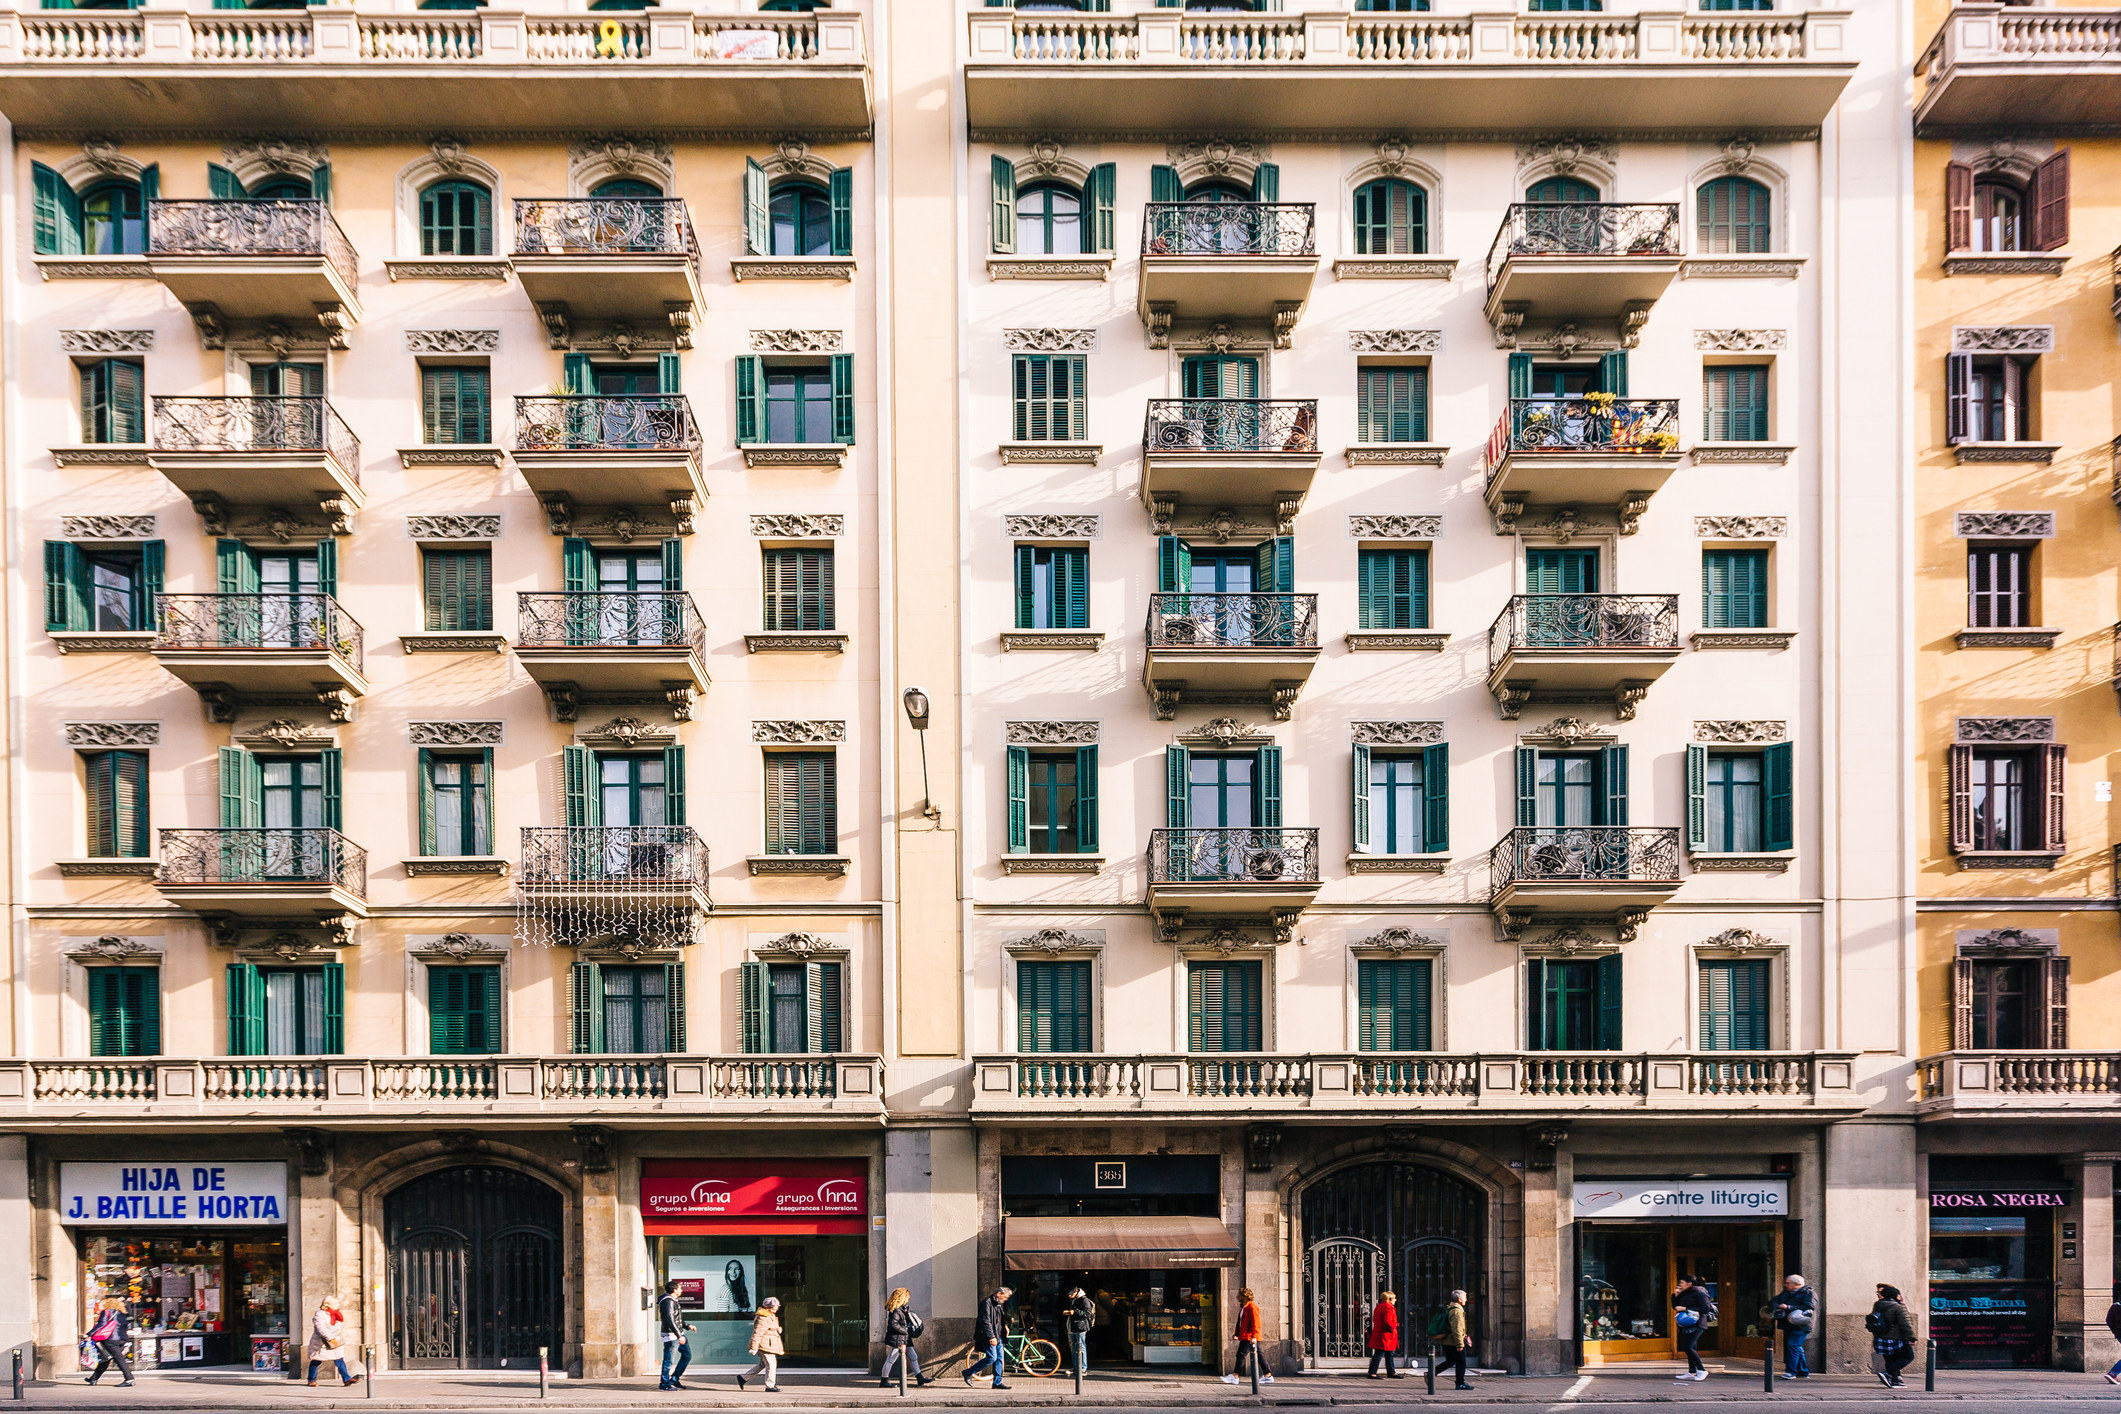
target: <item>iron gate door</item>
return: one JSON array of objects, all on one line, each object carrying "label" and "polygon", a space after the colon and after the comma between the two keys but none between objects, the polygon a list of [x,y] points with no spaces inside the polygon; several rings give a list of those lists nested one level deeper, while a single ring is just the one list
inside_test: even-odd
[{"label": "iron gate door", "polygon": [[[1425,1351],[1427,1323],[1452,1288],[1468,1290],[1468,1333],[1477,1341],[1486,1325],[1482,1276],[1486,1197],[1468,1182],[1424,1164],[1393,1159],[1355,1164],[1329,1173],[1302,1190],[1299,1199],[1306,1251],[1316,1254],[1340,1244],[1359,1244],[1378,1254],[1370,1301],[1380,1289],[1393,1289],[1399,1297],[1403,1351]],[[1363,1356],[1367,1306],[1349,1327],[1355,1338],[1344,1348],[1346,1356]],[[1323,1340],[1313,1348],[1313,1356],[1325,1359],[1330,1354]],[[1320,1296],[1314,1280],[1312,1305],[1318,1308]]]},{"label": "iron gate door", "polygon": [[1468,1338],[1473,1338],[1471,1290],[1468,1284],[1468,1247],[1462,1242],[1446,1238],[1424,1238],[1407,1243],[1402,1250],[1400,1300],[1402,1311],[1402,1351],[1426,1356],[1429,1340],[1427,1333],[1433,1317],[1447,1305],[1452,1290],[1468,1290]]},{"label": "iron gate door", "polygon": [[1315,1244],[1306,1255],[1305,1272],[1310,1317],[1309,1346],[1313,1359],[1360,1358],[1365,1354],[1369,1315],[1381,1289],[1382,1252],[1376,1245],[1359,1239],[1338,1239]]},{"label": "iron gate door", "polygon": [[555,1363],[561,1360],[564,1319],[561,1198],[554,1188],[529,1175],[492,1167],[460,1167],[429,1174],[389,1194],[384,1203],[390,1291],[390,1350],[396,1368],[489,1368],[534,1362],[539,1345],[547,1347]]}]

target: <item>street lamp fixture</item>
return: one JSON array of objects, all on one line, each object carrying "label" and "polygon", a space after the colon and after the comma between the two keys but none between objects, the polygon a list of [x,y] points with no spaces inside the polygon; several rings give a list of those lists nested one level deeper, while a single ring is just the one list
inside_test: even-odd
[{"label": "street lamp fixture", "polygon": [[902,695],[903,706],[910,724],[917,734],[920,743],[923,772],[924,802],[923,815],[932,822],[940,823],[941,811],[933,804],[926,751],[926,733],[930,720],[931,704],[928,696],[920,687],[908,687]]}]

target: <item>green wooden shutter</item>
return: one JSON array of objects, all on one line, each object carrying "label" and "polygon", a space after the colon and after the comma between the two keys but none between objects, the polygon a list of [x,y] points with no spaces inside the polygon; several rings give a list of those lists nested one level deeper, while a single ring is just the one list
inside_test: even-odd
[{"label": "green wooden shutter", "polygon": [[831,225],[831,254],[835,256],[853,256],[853,173],[851,167],[832,170],[828,179]]},{"label": "green wooden shutter", "polygon": [[1260,203],[1279,203],[1279,166],[1271,163],[1261,163],[1255,170],[1252,180],[1251,195],[1253,201]]},{"label": "green wooden shutter", "polygon": [[1053,1040],[1055,963],[1021,960],[1016,962],[1017,988],[1017,1045],[1019,1053],[1050,1053],[1057,1049]]},{"label": "green wooden shutter", "polygon": [[219,747],[218,752],[219,827],[223,829],[253,828],[257,824],[252,811],[262,814],[262,776],[259,782],[259,795],[254,804],[248,790],[248,778],[259,774],[254,757],[246,749],[239,747]]},{"label": "green wooden shutter", "polygon": [[680,592],[683,588],[683,562],[684,540],[678,536],[661,541],[661,569],[663,590],[667,592]]},{"label": "green wooden shutter", "polygon": [[495,769],[495,748],[489,746],[480,749],[480,775],[478,787],[484,794],[484,809],[478,813],[482,818],[483,830],[475,839],[468,841],[470,852],[482,854],[496,853],[493,842],[495,829],[494,808],[497,792]]},{"label": "green wooden shutter", "polygon": [[1006,750],[1007,833],[1007,850],[1012,853],[1028,852],[1028,795],[1029,749],[1023,746],[1008,746]]},{"label": "green wooden shutter", "polygon": [[664,747],[663,756],[665,784],[665,819],[668,826],[679,827],[687,826],[687,792],[685,747],[680,744]]},{"label": "green wooden shutter", "polygon": [[1256,819],[1262,828],[1277,829],[1282,825],[1282,762],[1280,746],[1264,745],[1256,750]]},{"label": "green wooden shutter", "polygon": [[1188,964],[1188,1050],[1194,1052],[1224,1050],[1221,1026],[1224,1007],[1225,976],[1221,965],[1194,960]]},{"label": "green wooden shutter", "polygon": [[589,395],[595,392],[591,362],[587,353],[569,352],[563,355],[563,387],[569,395]]},{"label": "green wooden shutter", "polygon": [[1055,570],[1055,600],[1058,620],[1056,627],[1081,629],[1087,627],[1087,572],[1088,550],[1084,546],[1055,550],[1052,557]]},{"label": "green wooden shutter", "polygon": [[1532,354],[1525,352],[1513,352],[1507,358],[1507,396],[1511,399],[1525,399],[1532,397],[1533,362]]},{"label": "green wooden shutter", "polygon": [[1293,536],[1275,536],[1261,543],[1256,553],[1256,576],[1260,594],[1287,594],[1294,593]]},{"label": "green wooden shutter", "polygon": [[160,1024],[160,968],[135,968],[127,970],[133,975],[128,987],[128,1003],[136,1017],[135,1056],[159,1056],[162,1051]]},{"label": "green wooden shutter", "polygon": [[[434,781],[434,754],[431,749],[423,747],[418,749],[417,771],[419,852],[423,857],[436,854],[437,844],[436,796]],[[462,789],[469,789],[468,782]]]},{"label": "green wooden shutter", "polygon": [[108,366],[110,418],[110,440],[115,443],[136,444],[146,441],[146,405],[143,365],[125,360],[114,360]]},{"label": "green wooden shutter", "polygon": [[1429,958],[1399,960],[1406,978],[1405,1017],[1407,1028],[1401,1049],[1424,1051],[1432,1049],[1432,988],[1434,964]]},{"label": "green wooden shutter", "polygon": [[64,541],[45,541],[44,546],[45,580],[45,618],[48,631],[79,631],[91,627],[88,562],[85,555],[72,543]]},{"label": "green wooden shutter", "polygon": [[310,175],[311,194],[317,200],[329,202],[331,195],[331,171],[328,163],[318,163]]},{"label": "green wooden shutter", "polygon": [[87,972],[90,1033],[90,1053],[92,1057],[119,1056],[127,1053],[123,1048],[125,1023],[122,992],[117,968],[91,968]]},{"label": "green wooden shutter", "polygon": [[821,964],[812,962],[803,964],[805,1025],[803,1052],[810,1054],[820,1053],[826,1049],[825,1042],[826,1020],[823,969]]},{"label": "green wooden shutter", "polygon": [[1603,813],[1598,823],[1610,826],[1624,826],[1628,824],[1628,747],[1624,744],[1603,747],[1600,751],[1600,773],[1603,792]]},{"label": "green wooden shutter", "polygon": [[1623,398],[1628,397],[1628,357],[1626,349],[1618,349],[1601,355],[1598,367],[1599,391]]},{"label": "green wooden shutter", "polygon": [[736,439],[738,445],[748,445],[764,440],[766,421],[764,405],[765,378],[762,357],[755,355],[740,355],[735,361]]},{"label": "green wooden shutter", "polygon": [[1371,751],[1369,745],[1357,744],[1352,747],[1352,849],[1356,852],[1367,852],[1371,847],[1371,810],[1370,795]]},{"label": "green wooden shutter", "polygon": [[681,1054],[687,1051],[685,991],[685,964],[681,961],[663,963],[664,970],[666,1018],[666,1047],[669,1052]]},{"label": "green wooden shutter", "polygon": [[133,623],[139,629],[159,629],[159,600],[163,592],[165,580],[165,543],[158,539],[142,542],[139,577],[137,581]]},{"label": "green wooden shutter", "polygon": [[238,962],[227,966],[228,1053],[232,1056],[250,1056],[266,1054],[264,978],[254,964]]},{"label": "green wooden shutter", "polygon": [[1153,165],[1150,169],[1150,202],[1155,203],[1178,203],[1184,201],[1184,187],[1175,168],[1163,165]]},{"label": "green wooden shutter", "polygon": [[343,749],[335,747],[320,749],[321,801],[324,827],[335,831],[343,829]]},{"label": "green wooden shutter", "polygon": [[1158,538],[1158,592],[1165,594],[1184,594],[1190,589],[1191,569],[1191,551],[1188,543],[1176,535],[1163,535]]},{"label": "green wooden shutter", "polygon": [[503,1050],[502,1019],[501,971],[499,967],[488,966],[470,969],[472,976],[478,981],[476,1014],[482,1022],[483,1034],[476,1038],[481,1053],[493,1053]]},{"label": "green wooden shutter", "polygon": [[596,581],[596,568],[594,552],[588,540],[575,537],[563,538],[563,590],[568,593],[583,593],[591,591]]},{"label": "green wooden shutter", "polygon": [[1087,234],[1089,238],[1088,251],[1098,254],[1113,254],[1116,250],[1116,164],[1104,163],[1091,169],[1085,189],[1089,219]]},{"label": "green wooden shutter", "polygon": [[570,968],[570,994],[572,1007],[571,1048],[574,1053],[600,1054],[604,1049],[603,992],[600,963],[577,959]]},{"label": "green wooden shutter", "polygon": [[1358,1050],[1366,1052],[1388,1049],[1389,1044],[1380,1044],[1380,1032],[1384,1032],[1387,1043],[1389,1038],[1389,1030],[1380,1026],[1381,994],[1387,987],[1386,979],[1381,975],[1389,964],[1379,960],[1363,959],[1358,961]]},{"label": "green wooden shutter", "polygon": [[1769,965],[1765,959],[1716,959],[1702,962],[1700,970],[1699,1048],[1706,1051],[1744,1051],[1765,1049],[1769,1046],[1767,996]]},{"label": "green wooden shutter", "polygon": [[1532,827],[1538,824],[1537,793],[1539,752],[1535,747],[1515,747],[1515,824],[1519,827]]},{"label": "green wooden shutter", "polygon": [[470,976],[471,969],[457,966],[435,966],[428,969],[428,982],[430,1025],[430,1053],[438,1055],[459,1055],[467,1053]]},{"label": "green wooden shutter", "polygon": [[460,421],[459,389],[454,367],[423,367],[421,371],[423,430],[424,441],[431,444],[456,442]]},{"label": "green wooden shutter", "polygon": [[1022,544],[1015,547],[1015,580],[1016,628],[1028,630],[1048,626],[1036,623],[1036,547]]},{"label": "green wooden shutter", "polygon": [[1706,768],[1707,764],[1707,747],[1691,743],[1684,750],[1684,778],[1686,797],[1685,832],[1688,852],[1702,852],[1708,849]]},{"label": "green wooden shutter", "polygon": [[837,798],[836,781],[836,752],[807,753],[802,800],[805,839],[814,853],[836,853],[838,847],[836,813]]},{"label": "green wooden shutter", "polygon": [[742,183],[743,224],[747,256],[762,256],[771,254],[770,239],[770,184],[762,165],[754,159],[747,158]]},{"label": "green wooden shutter", "polygon": [[990,158],[991,246],[994,254],[1013,254],[1016,247],[1015,229],[1016,175],[1013,162],[997,153]]},{"label": "green wooden shutter", "polygon": [[1064,355],[1053,358],[1056,433],[1072,441],[1087,441],[1087,426],[1086,357],[1082,355]]},{"label": "green wooden shutter", "polygon": [[108,778],[107,827],[93,854],[142,859],[149,856],[148,755],[139,751],[111,751],[91,760],[91,801],[95,790],[94,767],[100,763]]},{"label": "green wooden shutter", "polygon": [[240,539],[221,538],[216,543],[217,592],[223,594],[256,593],[258,585],[258,574],[255,558]]},{"label": "green wooden shutter", "polygon": [[338,588],[338,547],[335,538],[327,537],[317,541],[314,553],[317,575],[318,592],[325,596],[335,598]]},{"label": "green wooden shutter", "polygon": [[117,847],[115,753],[100,752],[88,755],[85,764],[88,811],[89,854],[94,857],[113,857],[119,852]]},{"label": "green wooden shutter", "polygon": [[570,828],[594,828],[600,825],[600,798],[598,792],[598,770],[594,752],[588,747],[570,745],[562,747],[565,807],[565,825]]},{"label": "green wooden shutter", "polygon": [[1793,743],[1783,742],[1767,746],[1762,751],[1765,817],[1762,846],[1769,851],[1793,849],[1794,845],[1793,777],[1794,773]]},{"label": "green wooden shutter", "polygon": [[1600,956],[1596,961],[1597,1031],[1595,1049],[1606,1051],[1622,1050],[1622,984],[1623,954],[1616,952]]},{"label": "green wooden shutter", "polygon": [[217,200],[241,199],[246,195],[242,184],[232,171],[217,164],[209,163],[207,171],[210,197]]},{"label": "green wooden shutter", "polygon": [[1100,749],[1095,745],[1084,745],[1076,749],[1076,782],[1075,821],[1078,852],[1095,853],[1099,851],[1098,763]]},{"label": "green wooden shutter", "polygon": [[1184,829],[1190,827],[1190,750],[1182,746],[1166,746],[1167,785],[1167,828]]},{"label": "green wooden shutter", "polygon": [[1536,1051],[1554,1049],[1548,1035],[1548,1009],[1546,1003],[1546,961],[1539,958],[1526,958],[1524,964],[1525,970],[1526,1040],[1528,1049]]},{"label": "green wooden shutter", "polygon": [[[57,171],[41,163],[33,163],[33,250],[36,255],[54,255],[62,253],[62,231],[67,223],[62,212],[61,192],[72,190]],[[76,252],[79,244],[79,228],[73,227]]]},{"label": "green wooden shutter", "polygon": [[681,374],[681,356],[676,352],[663,352],[658,354],[658,391],[660,395],[673,396],[682,393]]},{"label": "green wooden shutter", "polygon": [[841,445],[854,445],[856,438],[854,407],[854,366],[852,354],[843,353],[831,355],[830,370],[832,413],[832,441]]},{"label": "green wooden shutter", "polygon": [[1450,776],[1448,744],[1439,742],[1423,748],[1423,849],[1429,853],[1444,853],[1449,851],[1449,780]]},{"label": "green wooden shutter", "polygon": [[740,1050],[746,1054],[761,1054],[767,1051],[766,1012],[770,990],[768,965],[760,961],[748,961],[741,964],[739,970],[740,994]]}]

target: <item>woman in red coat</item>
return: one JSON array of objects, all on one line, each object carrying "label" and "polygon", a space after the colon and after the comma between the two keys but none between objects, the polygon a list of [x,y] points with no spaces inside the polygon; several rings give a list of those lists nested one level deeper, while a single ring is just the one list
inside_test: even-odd
[{"label": "woman in red coat", "polygon": [[1369,1378],[1380,1378],[1379,1363],[1383,1363],[1385,1377],[1398,1378],[1404,1377],[1394,1368],[1394,1357],[1399,1348],[1399,1320],[1395,1292],[1385,1291],[1371,1313],[1367,1345],[1371,1355],[1369,1370]]}]

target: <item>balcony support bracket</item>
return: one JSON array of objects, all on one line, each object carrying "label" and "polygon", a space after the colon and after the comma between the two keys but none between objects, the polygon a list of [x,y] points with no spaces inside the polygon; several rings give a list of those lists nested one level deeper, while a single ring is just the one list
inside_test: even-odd
[{"label": "balcony support bracket", "polygon": [[665,697],[671,709],[673,720],[679,722],[691,722],[697,695],[696,688],[687,681],[666,681],[662,684]]},{"label": "balcony support bracket", "polygon": [[1620,317],[1618,335],[1620,345],[1624,350],[1638,347],[1642,331],[1649,320],[1654,301],[1637,300],[1628,302]]},{"label": "balcony support bracket", "polygon": [[1512,943],[1519,941],[1532,916],[1530,910],[1514,910],[1504,907],[1496,907],[1493,911],[1497,940],[1501,942]]},{"label": "balcony support bracket", "polygon": [[1615,687],[1614,700],[1617,716],[1622,720],[1634,720],[1639,702],[1646,698],[1651,684],[1647,680],[1632,679],[1623,681]]},{"label": "balcony support bracket", "polygon": [[1517,522],[1526,508],[1528,498],[1521,494],[1504,494],[1498,497],[1491,509],[1491,516],[1495,533],[1504,536],[1514,535],[1517,531]]},{"label": "balcony support bracket", "polygon": [[1273,316],[1273,341],[1275,349],[1286,350],[1293,348],[1293,333],[1307,302],[1299,301],[1280,301],[1275,304]]},{"label": "balcony support bracket", "polygon": [[230,684],[217,682],[203,682],[195,685],[210,724],[231,724],[237,719],[242,703],[240,696]]},{"label": "balcony support bracket", "polygon": [[317,700],[329,721],[341,724],[354,721],[357,696],[343,685],[327,682],[314,683]]},{"label": "balcony support bracket", "polygon": [[688,301],[665,302],[665,310],[672,332],[674,350],[689,351],[694,347],[693,337],[695,313],[693,305]]},{"label": "balcony support bracket", "polygon": [[1304,684],[1301,680],[1277,680],[1271,685],[1273,718],[1280,723],[1292,720],[1294,708]]},{"label": "balcony support bracket", "polygon": [[552,720],[558,723],[572,723],[578,719],[581,702],[579,686],[574,681],[549,681],[542,684]]},{"label": "balcony support bracket", "polygon": [[315,306],[317,320],[324,334],[328,346],[334,351],[345,351],[350,349],[350,330],[352,321],[344,304],[336,302],[317,302]]},{"label": "balcony support bracket", "polygon": [[200,519],[203,533],[208,536],[217,538],[226,536],[229,532],[230,510],[226,502],[219,494],[209,491],[194,491],[190,497],[193,508]]},{"label": "balcony support bracket", "polygon": [[1494,690],[1500,719],[1512,721],[1517,720],[1523,707],[1531,702],[1533,694],[1533,683],[1513,680],[1503,682]]},{"label": "balcony support bracket", "polygon": [[573,329],[570,311],[566,303],[558,301],[549,301],[536,304],[537,313],[544,325],[549,348],[564,351],[572,347]]},{"label": "balcony support bracket", "polygon": [[1492,324],[1496,348],[1506,350],[1515,350],[1518,346],[1518,338],[1530,308],[1529,302],[1504,302],[1497,307]]},{"label": "balcony support bracket", "polygon": [[188,304],[186,308],[198,332],[202,349],[208,351],[215,351],[225,349],[227,323],[218,306],[211,302],[202,301]]},{"label": "balcony support bracket", "polygon": [[1650,911],[1646,909],[1623,909],[1614,914],[1614,924],[1618,941],[1623,944],[1637,941],[1641,927],[1647,920]]},{"label": "balcony support bracket", "polygon": [[1621,497],[1616,506],[1619,533],[1624,536],[1632,536],[1638,532],[1640,519],[1646,511],[1653,493],[1646,490],[1630,490]]},{"label": "balcony support bracket", "polygon": [[1169,347],[1171,330],[1176,310],[1176,302],[1154,301],[1149,304],[1147,327],[1150,347],[1154,349],[1165,349]]}]

